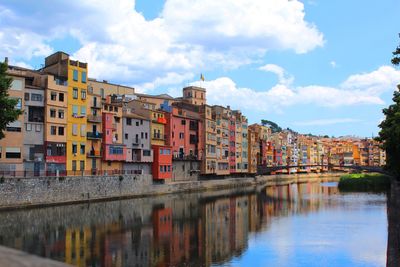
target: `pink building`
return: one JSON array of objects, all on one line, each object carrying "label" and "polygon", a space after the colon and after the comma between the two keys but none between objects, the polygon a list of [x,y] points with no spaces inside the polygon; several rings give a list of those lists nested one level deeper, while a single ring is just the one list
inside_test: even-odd
[{"label": "pink building", "polygon": [[166,144],[171,146],[173,158],[178,159],[190,159],[201,160],[203,156],[203,134],[201,131],[202,127],[202,123],[199,112],[199,107],[197,106],[186,103],[173,103],[171,113],[166,113],[166,118],[167,122],[166,127]]},{"label": "pink building", "polygon": [[102,156],[103,154],[103,160],[108,161],[125,161],[126,157],[126,148],[122,141],[122,134],[118,134],[119,127],[115,120],[117,119],[113,113],[103,112],[103,148],[102,146],[103,151]]}]

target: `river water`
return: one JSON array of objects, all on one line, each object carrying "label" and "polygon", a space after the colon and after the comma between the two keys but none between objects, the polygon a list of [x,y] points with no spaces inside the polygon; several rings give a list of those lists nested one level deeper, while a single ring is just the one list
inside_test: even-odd
[{"label": "river water", "polygon": [[227,191],[162,196],[157,197],[54,207],[6,212],[0,212],[0,244],[78,266],[108,267],[135,266],[385,266],[388,241],[387,199],[385,194],[349,193],[339,193],[336,183],[305,183],[307,184],[243,189],[239,191]]}]

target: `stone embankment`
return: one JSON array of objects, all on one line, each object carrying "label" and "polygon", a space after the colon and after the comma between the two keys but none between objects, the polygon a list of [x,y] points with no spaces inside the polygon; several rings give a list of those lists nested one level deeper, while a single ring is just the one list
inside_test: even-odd
[{"label": "stone embankment", "polygon": [[164,184],[153,184],[151,175],[131,175],[109,176],[57,177],[17,178],[7,178],[1,180],[0,187],[0,209],[11,209],[35,207],[57,205],[110,200],[168,194],[174,193],[208,191],[255,186],[263,186],[282,185],[296,183],[326,181],[338,181],[341,174],[329,173],[322,174],[304,174],[282,175],[275,175],[234,178],[204,180],[200,181],[176,182]]},{"label": "stone embankment", "polygon": [[0,266],[9,267],[72,267],[72,265],[67,265],[67,264],[51,260],[38,257],[37,256],[28,254],[24,252],[8,248],[2,247],[0,245]]}]

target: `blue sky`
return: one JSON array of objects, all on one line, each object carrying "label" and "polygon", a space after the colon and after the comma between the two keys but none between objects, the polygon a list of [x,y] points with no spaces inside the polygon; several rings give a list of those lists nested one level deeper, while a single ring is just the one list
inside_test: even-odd
[{"label": "blue sky", "polygon": [[[384,118],[380,110],[389,104],[395,85],[400,82],[400,71],[390,64],[391,53],[399,42],[398,13],[400,2],[395,0],[372,1],[274,0],[222,0],[218,1],[208,0],[136,0],[105,1],[93,0],[77,2],[64,0],[50,1],[3,0],[0,4],[0,58],[8,56],[12,64],[36,68],[43,64],[45,56],[55,51],[63,50],[75,58],[89,63],[89,76],[133,86],[139,91],[154,94],[166,92],[178,97],[182,87],[188,84],[197,84],[207,88],[208,103],[227,105],[243,111],[252,123],[264,118],[272,120],[284,127],[288,127],[303,133],[369,136],[378,134],[377,124]],[[198,82],[201,72],[206,77],[206,82]]]}]

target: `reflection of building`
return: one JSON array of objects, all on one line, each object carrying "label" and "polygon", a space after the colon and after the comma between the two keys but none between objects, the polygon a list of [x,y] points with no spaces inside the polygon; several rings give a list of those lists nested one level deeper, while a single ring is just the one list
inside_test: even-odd
[{"label": "reflection of building", "polygon": [[[64,218],[56,221],[62,225],[40,225],[41,229],[27,228],[17,230],[23,237],[15,238],[16,234],[6,225],[0,229],[1,244],[13,247],[43,256],[46,256],[78,266],[110,266],[114,267],[137,266],[209,266],[214,263],[229,262],[233,256],[239,256],[246,250],[249,233],[266,230],[274,217],[286,216],[318,210],[325,205],[336,205],[335,202],[323,201],[324,196],[337,193],[337,187],[322,187],[316,183],[308,184],[268,187],[260,193],[238,194],[197,199],[198,195],[191,195],[180,198],[165,198],[164,203],[159,199],[149,199],[137,202],[133,200],[107,204],[103,203],[93,204],[83,209],[78,208],[72,220]],[[90,216],[101,210],[98,218]]]}]

